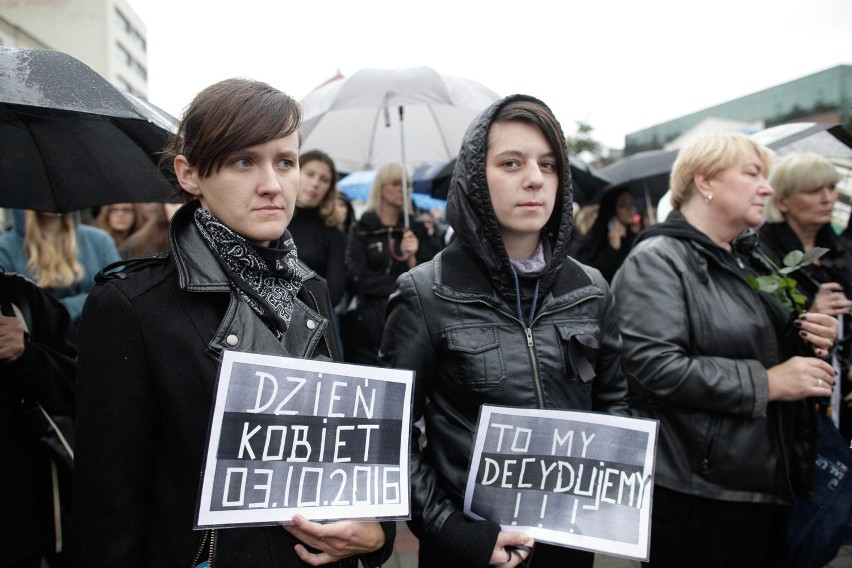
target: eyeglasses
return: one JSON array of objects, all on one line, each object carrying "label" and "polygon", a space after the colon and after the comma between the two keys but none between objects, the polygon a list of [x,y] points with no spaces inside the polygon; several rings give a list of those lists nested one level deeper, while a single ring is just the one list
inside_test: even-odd
[{"label": "eyeglasses", "polygon": [[134,209],[129,207],[118,207],[114,208],[110,208],[109,214],[117,213],[128,214],[132,214],[134,213]]}]

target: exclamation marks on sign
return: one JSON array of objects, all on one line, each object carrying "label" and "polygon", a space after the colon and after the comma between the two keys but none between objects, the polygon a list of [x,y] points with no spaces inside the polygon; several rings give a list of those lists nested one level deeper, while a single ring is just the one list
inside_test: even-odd
[{"label": "exclamation marks on sign", "polygon": [[[547,509],[548,498],[546,494],[542,495],[542,499],[539,518],[541,522],[537,523],[538,528],[543,528],[543,523]],[[518,526],[518,520],[517,520],[520,508],[521,500],[523,493],[517,493],[513,516],[511,523],[512,526]],[[576,501],[575,499],[574,516],[576,515]]]},{"label": "exclamation marks on sign", "polygon": [[[571,519],[571,523],[574,524],[576,523],[576,516],[578,504],[578,500],[574,499],[573,509],[572,512]],[[574,533],[574,529],[570,527],[569,532],[570,533]]]},{"label": "exclamation marks on sign", "polygon": [[511,524],[512,526],[516,526],[517,524],[517,518],[519,510],[522,493],[518,492],[516,499],[516,502],[514,510],[514,516],[513,514],[514,519]]}]

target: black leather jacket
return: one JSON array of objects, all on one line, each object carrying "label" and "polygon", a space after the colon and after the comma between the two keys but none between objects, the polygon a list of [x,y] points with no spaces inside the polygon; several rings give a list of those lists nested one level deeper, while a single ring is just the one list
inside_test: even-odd
[{"label": "black leather jacket", "polygon": [[[303,284],[294,305],[290,323],[280,342],[246,303],[233,293],[228,278],[191,221],[197,202],[189,203],[175,214],[170,229],[172,254],[130,264],[93,288],[83,313],[78,371],[78,404],[75,507],[74,518],[78,565],[90,567],[138,567],[191,566],[209,557],[209,538],[203,542],[203,531],[193,531],[197,496],[217,375],[223,348],[292,357],[341,359],[326,285],[303,264]],[[292,550],[297,541],[280,526],[218,529],[215,533],[212,566],[220,568],[248,566],[286,568],[305,565]],[[386,549],[370,556],[370,567],[380,564],[392,551],[394,525],[386,522]],[[358,562],[353,558],[337,565],[352,566]]]},{"label": "black leather jacket", "polygon": [[810,402],[769,402],[767,369],[798,353],[788,337],[789,311],[755,293],[745,278],[751,256],[730,254],[687,223],[677,210],[665,222],[642,233],[612,283],[623,341],[623,363],[630,390],[632,415],[661,420],[654,483],[682,493],[728,501],[786,503],[808,494],[814,455],[814,415]]},{"label": "black leather jacket", "polygon": [[[600,273],[567,257],[571,225],[570,177],[566,172],[562,193],[540,237],[545,243],[546,267],[537,275],[540,291],[531,324],[519,317],[516,300],[526,301],[514,284],[512,270],[488,193],[484,161],[488,129],[496,106],[488,110],[468,131],[457,163],[449,195],[448,218],[455,230],[455,240],[431,261],[400,276],[388,306],[388,318],[382,345],[382,361],[388,366],[416,371],[414,421],[425,420],[426,447],[417,445],[420,429],[414,430],[411,465],[412,530],[420,539],[420,560],[444,566],[486,566],[500,527],[488,521],[467,522],[463,516],[463,495],[480,405],[490,404],[525,408],[626,411],[626,386],[619,365],[620,341],[611,293]],[[562,548],[562,561],[569,552]]]},{"label": "black leather jacket", "polygon": [[422,453],[416,448],[412,460],[413,519],[420,526],[420,538],[437,539],[446,518],[460,510],[479,409],[482,404],[535,408],[613,411],[626,408],[626,387],[618,365],[620,344],[612,297],[600,273],[568,258],[550,292],[543,300],[530,328],[517,318],[514,308],[495,293],[483,273],[469,269],[476,264],[457,243],[453,243],[433,260],[402,275],[389,305],[389,318],[382,349],[383,357],[389,366],[416,370],[415,421],[425,416],[428,445]]}]

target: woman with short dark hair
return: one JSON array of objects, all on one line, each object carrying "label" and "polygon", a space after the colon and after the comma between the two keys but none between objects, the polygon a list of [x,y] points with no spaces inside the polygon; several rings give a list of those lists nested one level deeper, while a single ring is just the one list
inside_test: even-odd
[{"label": "woman with short dark hair", "polygon": [[[479,411],[483,404],[538,409],[593,410],[612,413],[626,410],[626,387],[619,365],[620,341],[611,293],[599,272],[568,257],[572,220],[572,191],[564,136],[556,117],[542,101],[518,94],[495,103],[471,124],[464,138],[449,190],[447,216],[456,238],[430,262],[416,267],[399,277],[388,307],[388,320],[381,347],[382,362],[388,366],[415,370],[414,434],[412,448],[412,531],[420,538],[419,561],[421,566],[459,567],[520,566],[532,556],[532,566],[592,567],[593,553],[534,542],[524,533],[502,530],[498,522],[467,519],[463,512],[464,493]],[[415,443],[423,436],[425,445]]]},{"label": "woman with short dark hair", "polygon": [[317,523],[295,516],[294,525],[193,530],[200,479],[219,364],[225,349],[303,358],[341,359],[331,304],[325,283],[302,263],[286,229],[294,211],[300,177],[298,168],[300,108],[294,99],[262,82],[233,78],[213,85],[198,94],[185,112],[177,134],[164,157],[164,168],[187,202],[173,217],[170,227],[171,254],[129,261],[102,275],[87,304],[81,327],[78,385],[75,528],[79,565],[89,567],[142,566],[281,567],[328,564],[355,566],[359,555],[371,566],[381,563],[391,552],[395,526],[373,522]]}]

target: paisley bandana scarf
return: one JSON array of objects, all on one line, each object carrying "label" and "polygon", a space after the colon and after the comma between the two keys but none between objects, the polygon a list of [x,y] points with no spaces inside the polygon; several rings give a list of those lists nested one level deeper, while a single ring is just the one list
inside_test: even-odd
[{"label": "paisley bandana scarf", "polygon": [[297,259],[297,250],[288,232],[278,241],[284,244],[277,248],[262,247],[252,243],[230,229],[203,207],[195,210],[195,225],[229,277],[231,285],[236,292],[280,339],[289,324],[292,313],[294,300],[302,285],[302,275]]}]

